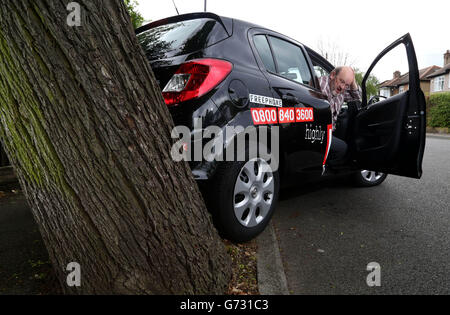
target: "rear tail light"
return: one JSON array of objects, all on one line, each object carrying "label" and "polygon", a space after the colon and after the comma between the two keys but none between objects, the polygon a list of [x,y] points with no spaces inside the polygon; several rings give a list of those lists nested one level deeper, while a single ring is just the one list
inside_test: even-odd
[{"label": "rear tail light", "polygon": [[228,76],[232,69],[232,64],[227,61],[216,59],[196,59],[182,64],[165,87],[163,91],[163,96],[167,105],[175,105],[185,101],[203,96],[214,88],[224,80]]}]

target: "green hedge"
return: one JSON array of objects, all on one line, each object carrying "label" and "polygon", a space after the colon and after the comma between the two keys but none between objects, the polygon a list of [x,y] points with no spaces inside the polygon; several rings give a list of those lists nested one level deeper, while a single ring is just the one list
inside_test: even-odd
[{"label": "green hedge", "polygon": [[441,93],[435,94],[430,95],[429,101],[430,107],[428,115],[428,126],[433,127],[437,127],[450,128],[450,92]]}]

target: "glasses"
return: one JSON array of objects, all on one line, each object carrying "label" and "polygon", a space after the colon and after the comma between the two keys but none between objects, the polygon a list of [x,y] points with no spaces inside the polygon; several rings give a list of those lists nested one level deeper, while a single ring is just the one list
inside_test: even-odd
[{"label": "glasses", "polygon": [[341,86],[344,86],[345,89],[349,89],[351,87],[349,86],[351,85],[347,84],[346,83],[343,79],[339,78],[338,77],[338,81]]}]

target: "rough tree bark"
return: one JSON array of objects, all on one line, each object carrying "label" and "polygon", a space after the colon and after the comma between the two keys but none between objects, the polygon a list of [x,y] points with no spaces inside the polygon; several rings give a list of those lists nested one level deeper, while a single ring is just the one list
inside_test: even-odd
[{"label": "rough tree bark", "polygon": [[[66,293],[99,294],[218,294],[225,292],[230,277],[230,259],[217,233],[186,163],[174,163],[170,157],[172,121],[145,56],[138,43],[122,0],[79,0],[82,16],[81,27],[72,27],[67,24],[69,0],[1,0],[0,8],[0,133],[41,232],[61,284]],[[71,261],[81,264],[81,287],[73,288],[66,286],[66,267]]]}]

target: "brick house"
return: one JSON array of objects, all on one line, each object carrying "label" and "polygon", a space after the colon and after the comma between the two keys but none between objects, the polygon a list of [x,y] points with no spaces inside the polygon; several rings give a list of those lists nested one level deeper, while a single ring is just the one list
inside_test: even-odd
[{"label": "brick house", "polygon": [[379,94],[386,97],[390,97],[394,95],[398,94],[398,88],[396,84],[395,84],[399,79],[401,75],[400,71],[395,71],[393,74],[393,78],[390,80],[383,81],[379,86]]},{"label": "brick house", "polygon": [[444,66],[440,69],[428,75],[427,79],[430,79],[431,83],[431,94],[443,92],[450,92],[450,50],[447,50],[444,56]]},{"label": "brick house", "polygon": [[[393,79],[384,81],[379,85],[380,95],[387,97],[390,97],[397,94],[405,92],[409,89],[409,72],[401,75],[400,71],[394,71]],[[428,98],[430,94],[430,80],[429,76],[437,71],[441,70],[441,67],[435,65],[419,70],[420,87],[424,93],[426,98]]]}]

